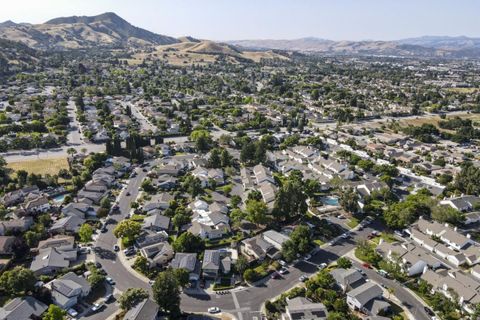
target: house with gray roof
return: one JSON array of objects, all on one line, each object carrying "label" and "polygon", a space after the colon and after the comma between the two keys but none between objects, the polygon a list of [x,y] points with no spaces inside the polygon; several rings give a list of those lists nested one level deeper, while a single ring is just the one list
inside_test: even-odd
[{"label": "house with gray roof", "polygon": [[345,292],[352,289],[356,288],[361,285],[365,283],[365,281],[361,273],[355,269],[351,268],[347,269],[339,268],[335,268],[330,273],[334,279],[337,285]]},{"label": "house with gray roof", "polygon": [[158,316],[159,307],[155,302],[150,299],[146,299],[140,302],[129,310],[127,312],[123,318],[123,320],[155,320],[159,319]]},{"label": "house with gray roof", "polygon": [[91,287],[88,281],[83,277],[79,276],[72,272],[69,272],[61,277],[52,281],[50,284],[51,290],[51,294],[53,303],[65,310],[70,308],[77,304],[82,298],[86,297],[90,293]]},{"label": "house with gray roof", "polygon": [[180,268],[186,269],[189,273],[189,277],[190,281],[198,281],[200,274],[200,265],[197,259],[197,253],[181,253],[177,252],[173,260],[171,261],[170,266],[174,269],[182,269]]},{"label": "house with gray roof", "polygon": [[4,235],[7,233],[20,232],[24,232],[28,230],[33,224],[33,217],[29,216],[25,216],[18,219],[0,221],[0,235]]},{"label": "house with gray roof", "polygon": [[352,290],[347,293],[347,303],[352,310],[356,310],[364,313],[368,315],[378,315],[380,311],[386,311],[390,306],[388,303],[382,300],[383,292],[382,288],[376,284],[368,282]]},{"label": "house with gray roof", "polygon": [[161,214],[158,212],[154,213],[154,214],[147,216],[144,220],[142,225],[142,229],[146,229],[154,231],[157,231],[170,230],[170,218]]},{"label": "house with gray roof", "polygon": [[82,224],[85,223],[85,219],[83,219],[77,216],[68,216],[55,221],[54,224],[50,227],[49,231],[54,234],[63,233],[77,233],[79,230]]},{"label": "house with gray roof", "polygon": [[140,254],[148,260],[150,267],[163,267],[167,265],[170,260],[174,257],[174,253],[173,249],[168,242],[161,242],[142,247],[140,250]]},{"label": "house with gray roof", "polygon": [[326,307],[321,303],[314,303],[304,297],[297,297],[292,299],[287,299],[287,304],[285,308],[286,312],[285,320],[325,320],[328,316],[328,312]]},{"label": "house with gray roof", "polygon": [[35,256],[31,264],[30,268],[36,275],[40,275],[51,274],[63,269],[69,267],[71,263],[77,260],[77,249],[69,250],[62,250],[52,247],[40,250],[37,256]]},{"label": "house with gray roof", "polygon": [[23,297],[19,297],[15,298],[7,303],[7,304],[0,308],[0,319],[5,320],[19,320],[40,319],[42,314],[46,311],[48,307],[43,303],[36,299],[30,296]]},{"label": "house with gray roof", "polygon": [[448,205],[457,210],[463,212],[467,212],[473,210],[476,206],[480,204],[480,197],[475,196],[471,195],[463,195],[459,197],[454,197],[442,200],[440,203],[442,205]]}]

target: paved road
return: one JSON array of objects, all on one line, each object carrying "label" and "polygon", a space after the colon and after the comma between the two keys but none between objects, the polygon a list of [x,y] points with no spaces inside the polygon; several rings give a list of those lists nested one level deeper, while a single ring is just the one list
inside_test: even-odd
[{"label": "paved road", "polygon": [[122,105],[126,107],[127,106],[129,106],[132,112],[132,115],[138,120],[140,124],[140,128],[141,132],[149,132],[147,131],[157,132],[159,128],[155,125],[148,119],[143,114],[138,108],[136,105],[129,102],[122,102]]},{"label": "paved road", "polygon": [[70,130],[67,136],[67,144],[72,146],[84,144],[83,137],[81,132],[81,128],[80,124],[77,119],[76,112],[76,108],[75,104],[73,100],[69,100],[67,107],[68,116],[70,120],[70,124],[69,128]]},{"label": "paved road", "polygon": [[[117,243],[117,239],[113,234],[113,230],[118,221],[123,220],[130,210],[130,203],[135,199],[138,194],[141,183],[146,174],[141,170],[137,170],[138,174],[135,178],[131,178],[127,186],[120,195],[118,205],[121,213],[109,216],[115,222],[107,224],[107,232],[99,234],[95,246],[100,248],[95,255],[95,261],[101,263],[108,276],[112,277],[116,282],[115,288],[117,293],[125,291],[129,288],[135,287],[138,288],[144,288],[150,290],[149,284],[132,274],[120,261],[117,255],[113,250],[113,246]],[[93,314],[86,318],[89,320],[103,320],[116,312],[119,308],[116,303],[109,303],[101,312]],[[126,196],[127,191],[132,195]]]}]

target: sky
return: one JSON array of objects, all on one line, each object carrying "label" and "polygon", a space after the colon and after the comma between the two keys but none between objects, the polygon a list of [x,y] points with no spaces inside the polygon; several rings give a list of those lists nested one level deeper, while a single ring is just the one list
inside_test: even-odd
[{"label": "sky", "polygon": [[114,12],[134,25],[158,33],[176,37],[188,35],[201,39],[222,40],[263,39],[292,39],[306,37],[315,37],[336,40],[393,40],[426,35],[436,35],[480,37],[480,0],[474,0],[134,0],[1,0],[0,21],[11,20],[15,22],[41,23],[56,17],[76,15],[94,15],[106,12]]}]

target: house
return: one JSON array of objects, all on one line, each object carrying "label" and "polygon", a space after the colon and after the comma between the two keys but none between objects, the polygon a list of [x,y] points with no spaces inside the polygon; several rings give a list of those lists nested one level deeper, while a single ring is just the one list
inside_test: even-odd
[{"label": "house", "polygon": [[170,205],[170,202],[176,198],[172,195],[164,192],[164,193],[153,195],[150,200],[146,202],[143,206],[143,210],[147,212],[148,212],[155,209],[159,209],[163,210],[167,209]]},{"label": "house", "polygon": [[65,216],[72,216],[74,215],[83,219],[84,219],[89,216],[96,216],[96,212],[98,208],[89,204],[85,203],[77,202],[73,202],[66,205],[62,208],[62,214]]},{"label": "house", "polygon": [[165,241],[168,239],[168,235],[165,231],[155,232],[149,231],[147,230],[138,236],[135,241],[135,246],[140,249],[141,248],[154,244]]},{"label": "house", "polygon": [[90,293],[91,287],[88,281],[83,277],[79,276],[72,272],[69,272],[61,277],[52,281],[51,284],[51,294],[53,303],[65,310],[70,308],[77,304],[82,298],[86,297]]},{"label": "house", "polygon": [[79,230],[81,226],[85,221],[85,220],[77,216],[67,216],[58,220],[50,227],[49,231],[52,233],[77,233]]},{"label": "house", "polygon": [[189,281],[195,281],[199,280],[200,270],[200,265],[197,259],[197,253],[179,253],[177,252],[173,260],[171,261],[170,266],[174,269],[182,269],[180,268],[186,269],[189,273]]},{"label": "house", "polygon": [[465,219],[463,223],[466,225],[472,224],[480,222],[480,213],[479,211],[475,211],[475,212],[466,213],[464,216]]},{"label": "house", "polygon": [[13,253],[14,248],[17,241],[17,238],[13,236],[0,236],[0,254],[3,255],[9,255]]},{"label": "house", "polygon": [[18,320],[23,319],[27,320],[31,319],[34,320],[41,319],[41,315],[48,309],[47,305],[30,296],[26,296],[24,297],[18,297],[11,300],[7,304],[0,308],[0,319],[5,320]]},{"label": "house", "polygon": [[298,297],[291,299],[287,299],[287,304],[285,308],[286,314],[285,320],[325,320],[328,316],[328,312],[326,307],[321,303],[314,303],[307,299],[303,297]]},{"label": "house", "polygon": [[140,249],[140,253],[143,257],[147,258],[150,267],[162,267],[168,264],[169,261],[174,257],[174,253],[173,249],[168,242],[161,242],[145,246]]},{"label": "house", "polygon": [[170,218],[162,215],[158,212],[155,213],[146,217],[143,222],[142,229],[146,229],[154,231],[170,230]]},{"label": "house", "polygon": [[475,196],[471,195],[465,195],[458,197],[454,197],[442,200],[440,203],[442,205],[448,205],[455,209],[459,211],[464,212],[470,211],[474,209],[479,205],[480,205],[480,197]]},{"label": "house", "polygon": [[257,236],[243,240],[240,246],[241,252],[247,256],[251,260],[256,260],[263,261],[267,256],[273,259],[277,259],[281,257],[281,252],[263,238],[262,235],[257,235]]},{"label": "house", "polygon": [[262,196],[263,201],[268,205],[269,204],[273,205],[273,203],[275,200],[276,189],[275,185],[272,184],[268,182],[263,182],[257,186]]},{"label": "house", "polygon": [[282,248],[283,243],[288,240],[289,240],[289,237],[283,234],[273,230],[267,230],[269,231],[265,231],[262,235],[264,240],[273,245],[276,249],[280,251]]},{"label": "house", "polygon": [[269,169],[264,166],[260,164],[253,167],[253,172],[255,179],[256,184],[259,185],[265,182],[267,182],[271,184],[275,184],[275,181]]},{"label": "house", "polygon": [[201,223],[196,221],[192,221],[191,225],[188,229],[188,233],[189,232],[197,236],[199,236],[203,239],[217,239],[221,238],[229,232],[229,228],[216,228],[212,226]]},{"label": "house", "polygon": [[368,282],[348,292],[347,293],[347,303],[349,307],[353,310],[360,311],[368,315],[378,315],[382,311],[386,311],[390,306],[388,303],[382,300],[383,291],[381,287],[371,282]]},{"label": "house", "polygon": [[50,248],[57,248],[61,250],[70,250],[74,249],[75,245],[75,239],[73,236],[61,235],[57,235],[48,239],[40,241],[37,247],[37,250],[41,251],[39,250]]},{"label": "house", "polygon": [[37,197],[26,202],[23,206],[23,207],[26,211],[30,213],[34,213],[45,212],[51,208],[47,197],[46,197],[42,195]]},{"label": "house", "polygon": [[123,320],[158,320],[158,313],[159,309],[156,303],[150,299],[146,299],[139,303],[129,310],[127,312],[123,318]]},{"label": "house", "polygon": [[231,265],[232,261],[230,256],[227,251],[223,250],[205,250],[202,265],[202,273],[204,278],[211,278],[215,279],[219,273],[228,274],[231,270]]},{"label": "house", "polygon": [[335,268],[330,273],[334,279],[337,285],[345,292],[349,290],[353,289],[365,283],[365,280],[360,272],[352,268],[347,269],[339,268]]},{"label": "house", "polygon": [[51,274],[63,269],[69,267],[71,262],[76,261],[77,257],[77,249],[69,250],[65,250],[52,247],[40,250],[37,256],[35,256],[31,264],[30,269],[37,275]]},{"label": "house", "polygon": [[30,216],[24,216],[26,217],[21,217],[20,219],[0,221],[0,235],[4,235],[7,233],[24,232],[28,230],[33,224],[33,218]]}]

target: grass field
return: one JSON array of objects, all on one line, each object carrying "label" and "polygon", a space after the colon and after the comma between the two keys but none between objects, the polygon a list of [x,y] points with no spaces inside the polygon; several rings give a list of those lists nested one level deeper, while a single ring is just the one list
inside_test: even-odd
[{"label": "grass field", "polygon": [[58,158],[54,159],[38,159],[29,161],[25,161],[15,162],[8,163],[7,167],[8,167],[15,171],[24,170],[30,173],[41,174],[43,175],[48,174],[53,175],[58,173],[60,169],[68,169],[68,163],[66,158]]},{"label": "grass field", "polygon": [[[427,117],[420,117],[417,119],[400,120],[399,123],[402,126],[412,125],[415,126],[420,126],[423,124],[432,124],[438,127],[438,122],[446,119],[441,119],[440,116],[436,115],[435,116]],[[480,121],[480,115],[478,114],[462,114],[457,116],[463,119],[470,119],[475,122],[476,121]],[[452,118],[456,116],[454,116],[447,116],[447,119]],[[448,131],[450,130],[446,130],[442,129],[444,131]]]}]

